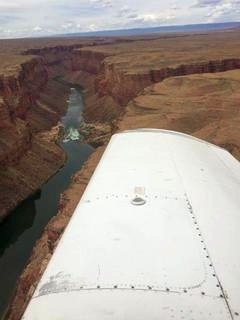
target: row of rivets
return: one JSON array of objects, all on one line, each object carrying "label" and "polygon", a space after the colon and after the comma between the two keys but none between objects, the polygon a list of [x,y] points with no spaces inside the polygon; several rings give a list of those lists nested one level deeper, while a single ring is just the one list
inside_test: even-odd
[{"label": "row of rivets", "polygon": [[[198,236],[202,238],[201,239],[200,241],[203,246],[203,250],[208,253],[207,254],[206,257],[211,262],[207,265],[210,267],[214,270],[213,263],[212,263],[208,252],[206,247],[201,233],[195,215],[194,215],[192,207],[188,199],[186,194],[185,193],[186,203],[187,201],[187,206],[191,215],[192,218],[194,222],[194,225],[198,233]],[[219,282],[215,286],[221,289],[221,292],[219,296],[221,298],[225,298],[223,293],[222,293],[223,291]],[[237,312],[233,313],[237,316],[239,316],[239,313]],[[215,271],[212,275],[214,277],[216,277]],[[200,293],[203,295],[205,295],[205,292]]]}]

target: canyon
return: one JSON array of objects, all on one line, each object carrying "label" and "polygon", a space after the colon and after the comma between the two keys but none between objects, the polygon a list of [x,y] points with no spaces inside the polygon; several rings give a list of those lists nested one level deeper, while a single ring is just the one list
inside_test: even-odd
[{"label": "canyon", "polygon": [[31,256],[17,284],[15,296],[8,310],[7,319],[20,319],[23,312],[79,200],[104,150],[106,144],[114,132],[141,127],[162,128],[184,132],[217,144],[227,149],[240,160],[240,139],[238,127],[240,112],[239,106],[240,88],[240,31],[231,31],[205,34],[187,34],[164,36],[86,39],[58,39],[35,41],[25,40],[13,41],[9,46],[4,40],[0,52],[0,217],[4,219],[16,205],[33,193],[65,163],[65,154],[56,143],[58,138],[56,127],[61,116],[66,111],[67,87],[59,78],[70,84],[78,85],[84,89],[84,117],[87,125],[84,131],[86,140],[99,146],[80,171],[73,176],[71,184],[61,197],[58,212],[49,223],[34,248]]}]

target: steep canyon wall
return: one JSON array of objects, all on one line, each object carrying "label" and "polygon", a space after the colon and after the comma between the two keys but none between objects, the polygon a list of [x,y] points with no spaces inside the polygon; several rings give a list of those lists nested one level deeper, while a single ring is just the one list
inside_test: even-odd
[{"label": "steep canyon wall", "polygon": [[[55,108],[47,103],[52,92],[48,94],[50,84],[48,70],[42,57],[32,57],[19,66],[19,71],[9,75],[2,74],[0,77],[0,178],[1,182],[0,187],[0,221],[20,202],[36,191],[64,162],[65,156],[61,149],[50,139],[41,137],[39,133],[42,130],[50,130],[53,125],[57,124],[60,115],[64,110],[57,112]],[[62,87],[57,89],[59,97],[64,98],[65,93]]]}]

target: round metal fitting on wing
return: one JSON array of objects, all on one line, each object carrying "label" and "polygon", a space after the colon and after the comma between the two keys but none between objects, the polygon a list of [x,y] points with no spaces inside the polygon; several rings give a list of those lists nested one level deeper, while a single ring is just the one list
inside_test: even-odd
[{"label": "round metal fitting on wing", "polygon": [[136,196],[131,202],[131,204],[138,206],[144,205],[146,202],[146,200],[140,197]]}]

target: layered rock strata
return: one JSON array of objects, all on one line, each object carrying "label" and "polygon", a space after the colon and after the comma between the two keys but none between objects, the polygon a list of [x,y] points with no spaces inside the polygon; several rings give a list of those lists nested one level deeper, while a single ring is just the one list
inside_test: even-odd
[{"label": "layered rock strata", "polygon": [[[66,109],[66,98],[67,90],[60,85],[49,80],[48,71],[42,57],[29,57],[27,61],[19,65],[17,69],[12,72],[0,75],[0,182],[0,220],[4,218],[16,205],[36,191],[42,184],[64,164],[65,156],[63,152],[54,142],[40,136],[37,133],[43,130],[50,130],[52,126],[58,122],[60,116]],[[59,105],[55,105],[59,100],[64,100]],[[51,104],[52,98],[57,100]]]}]

